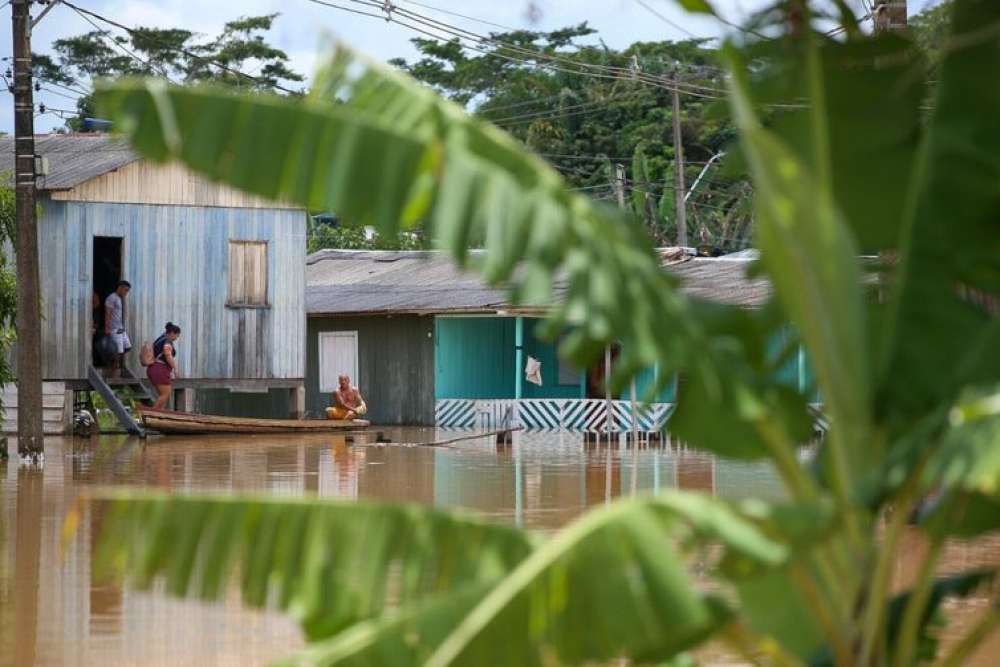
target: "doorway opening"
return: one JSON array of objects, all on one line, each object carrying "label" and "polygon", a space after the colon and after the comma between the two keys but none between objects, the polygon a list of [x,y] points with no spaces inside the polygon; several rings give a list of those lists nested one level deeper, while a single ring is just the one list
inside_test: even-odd
[{"label": "doorway opening", "polygon": [[[586,398],[593,399],[605,399],[607,391],[605,380],[605,358],[603,353],[598,360],[593,363],[587,372]],[[610,351],[610,363],[612,375],[617,365],[621,350],[620,345],[612,343]]]},{"label": "doorway opening", "polygon": [[92,321],[93,332],[91,342],[92,362],[95,367],[101,366],[103,361],[97,351],[97,341],[103,335],[104,325],[104,300],[115,290],[122,275],[122,251],[123,239],[119,237],[112,237],[94,236],[93,241],[93,281],[91,297]]}]

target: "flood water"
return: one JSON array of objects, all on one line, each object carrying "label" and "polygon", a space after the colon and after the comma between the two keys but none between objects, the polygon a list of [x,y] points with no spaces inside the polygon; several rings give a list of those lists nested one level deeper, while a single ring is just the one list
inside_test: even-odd
[{"label": "flood water", "polygon": [[[43,466],[23,467],[15,459],[0,465],[0,665],[264,665],[303,645],[297,626],[278,614],[243,609],[237,590],[215,604],[181,601],[157,592],[140,592],[117,586],[95,586],[90,579],[93,518],[84,513],[81,527],[64,550],[61,546],[63,520],[80,492],[91,486],[132,485],[179,491],[193,490],[276,495],[382,499],[470,509],[495,519],[541,530],[557,529],[590,507],[619,496],[675,488],[704,491],[728,498],[781,498],[781,485],[768,465],[717,460],[705,454],[660,445],[635,449],[584,443],[582,434],[516,432],[513,445],[499,446],[490,438],[476,438],[434,447],[413,445],[448,440],[470,434],[452,429],[385,429],[378,430],[392,443],[376,444],[374,432],[351,443],[335,435],[172,438],[151,439],[146,443],[121,437],[47,439]],[[1000,539],[950,546],[942,562],[946,572],[1000,563]],[[959,626],[971,624],[990,602],[985,594],[948,607],[957,613]],[[922,546],[914,536],[897,571],[899,583],[905,581],[919,564]],[[990,656],[1000,656],[1000,637],[994,635],[974,663],[997,664]]]}]

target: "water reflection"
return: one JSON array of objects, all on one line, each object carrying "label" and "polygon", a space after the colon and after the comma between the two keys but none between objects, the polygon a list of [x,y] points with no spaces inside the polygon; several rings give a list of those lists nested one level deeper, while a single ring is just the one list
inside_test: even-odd
[{"label": "water reflection", "polygon": [[[383,434],[393,445],[329,435],[155,439],[146,444],[123,438],[47,440],[44,470],[23,468],[11,462],[0,470],[0,665],[191,665],[265,664],[301,645],[298,629],[282,616],[243,609],[235,592],[217,605],[182,602],[158,593],[140,593],[116,586],[95,586],[90,582],[90,557],[100,518],[89,509],[76,536],[60,554],[61,523],[79,491],[91,485],[136,485],[176,491],[219,490],[233,493],[380,499],[467,508],[499,519],[542,530],[556,529],[590,507],[631,492],[653,493],[670,488],[699,490],[730,498],[753,497],[780,498],[783,491],[767,464],[729,462],[670,446],[641,444],[639,448],[585,442],[580,434],[521,432],[507,445],[483,437],[436,447],[411,445],[450,440],[461,434],[445,429],[384,429]],[[946,562],[955,569],[972,559],[996,563],[1000,554],[1000,543],[987,541],[986,545],[955,547]],[[900,564],[900,582],[905,577],[909,562]]]}]

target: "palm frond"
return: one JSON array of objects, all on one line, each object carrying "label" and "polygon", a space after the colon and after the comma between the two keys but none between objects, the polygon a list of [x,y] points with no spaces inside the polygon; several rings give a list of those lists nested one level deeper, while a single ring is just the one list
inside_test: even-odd
[{"label": "palm frond", "polygon": [[244,602],[251,606],[273,606],[291,613],[312,640],[327,637],[362,620],[381,616],[387,608],[478,583],[495,581],[531,553],[533,539],[522,531],[451,512],[441,512],[417,506],[302,500],[167,495],[136,492],[102,494],[96,506],[102,513],[100,547],[95,556],[95,572],[102,578],[123,570],[139,588],[146,588],[162,577],[169,593],[209,599],[218,599],[237,572]]}]

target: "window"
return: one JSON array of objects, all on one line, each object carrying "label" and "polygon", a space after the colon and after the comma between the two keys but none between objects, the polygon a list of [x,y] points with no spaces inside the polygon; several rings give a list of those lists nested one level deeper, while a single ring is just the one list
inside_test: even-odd
[{"label": "window", "polygon": [[229,264],[227,305],[235,307],[267,307],[267,243],[262,241],[231,241],[229,243]]},{"label": "window", "polygon": [[324,393],[331,392],[337,389],[339,375],[346,374],[350,376],[352,384],[358,385],[358,331],[336,331],[334,332],[320,332],[318,336],[319,368],[319,390]]}]

